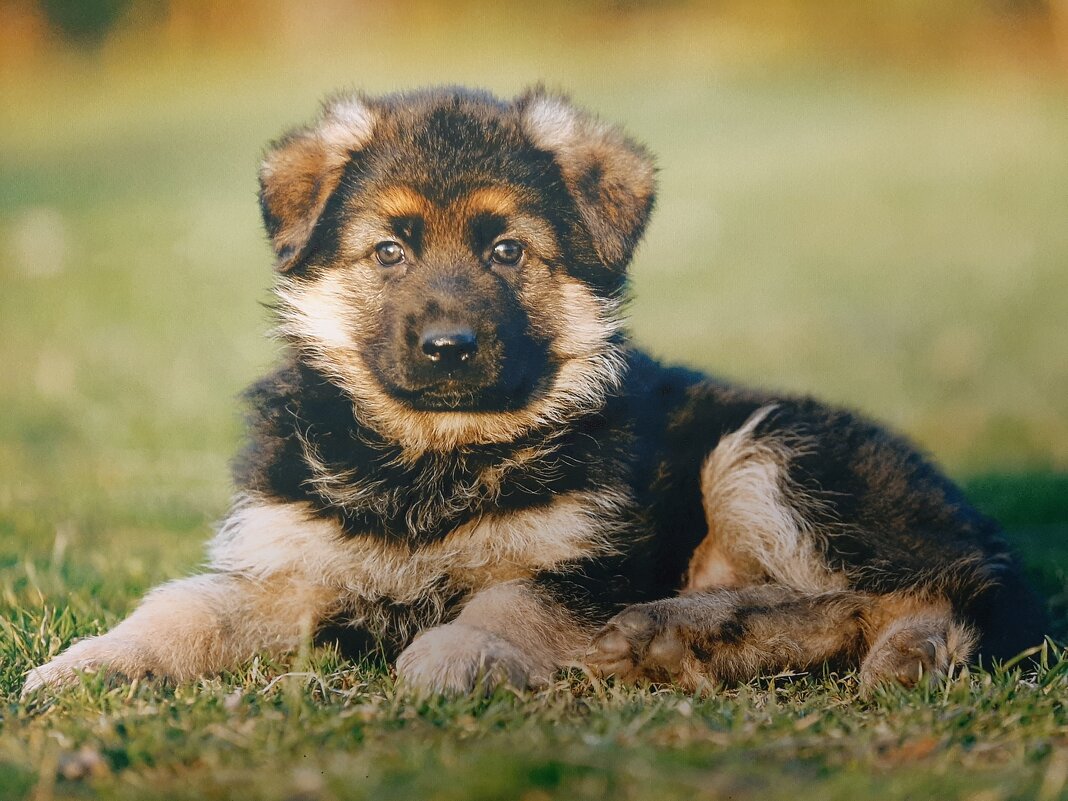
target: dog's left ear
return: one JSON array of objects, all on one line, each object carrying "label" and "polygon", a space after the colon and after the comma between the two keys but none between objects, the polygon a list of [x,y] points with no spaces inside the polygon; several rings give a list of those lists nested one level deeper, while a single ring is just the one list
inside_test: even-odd
[{"label": "dog's left ear", "polygon": [[612,126],[573,106],[567,98],[550,94],[538,88],[517,99],[524,131],[538,148],[552,153],[562,172],[565,183],[592,238],[593,246],[600,261],[610,269],[621,270],[626,266],[643,232],[655,199],[655,167],[651,156],[646,149],[625,135],[619,128]]},{"label": "dog's left ear", "polygon": [[353,155],[366,145],[373,134],[374,114],[360,97],[343,95],[327,102],[319,121],[312,126],[293,131],[272,145],[264,157],[259,173],[260,191],[259,195],[264,224],[277,257],[277,270],[285,273],[294,268],[305,256],[314,231],[330,197],[337,188]]}]

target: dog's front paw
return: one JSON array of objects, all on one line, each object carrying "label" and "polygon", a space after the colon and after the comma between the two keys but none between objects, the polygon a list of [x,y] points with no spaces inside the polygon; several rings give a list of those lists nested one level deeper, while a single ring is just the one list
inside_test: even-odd
[{"label": "dog's front paw", "polygon": [[602,677],[611,676],[624,683],[673,683],[693,692],[708,683],[700,662],[695,655],[684,615],[669,600],[630,606],[614,617],[594,636],[585,656],[585,663],[595,675]]},{"label": "dog's front paw", "polygon": [[136,642],[105,635],[80,641],[52,660],[28,672],[21,694],[25,698],[44,689],[58,690],[76,683],[80,673],[105,672],[110,675],[120,675],[131,679],[153,674],[154,662],[146,648]]},{"label": "dog's front paw", "polygon": [[419,635],[400,655],[396,664],[398,679],[404,687],[420,692],[452,694],[465,694],[477,689],[487,692],[501,685],[507,685],[520,689],[547,681],[546,671],[514,644],[488,631],[459,623],[452,623],[431,629]]}]

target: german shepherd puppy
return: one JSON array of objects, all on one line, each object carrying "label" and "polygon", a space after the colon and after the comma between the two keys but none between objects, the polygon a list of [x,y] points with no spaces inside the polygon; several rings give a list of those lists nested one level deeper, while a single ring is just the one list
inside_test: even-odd
[{"label": "german shepherd puppy", "polygon": [[857,668],[863,686],[941,676],[978,655],[1004,658],[1041,641],[1045,620],[995,524],[972,508],[959,490],[900,438],[851,413],[805,399],[735,387],[689,370],[662,366],[628,344],[621,319],[627,265],[655,201],[651,155],[620,131],[539,88],[505,102],[482,92],[445,88],[379,97],[335,96],[314,125],[293,131],[270,147],[260,170],[262,216],[277,259],[277,317],[288,352],[279,368],[250,389],[249,444],[235,466],[238,499],[211,545],[208,572],[157,587],[131,616],[107,634],[82,641],[28,675],[26,690],[65,684],[85,669],[182,680],[235,666],[259,652],[288,652],[310,638],[344,631],[395,656],[399,681],[420,690],[461,692],[505,682],[518,687],[545,685],[560,667],[575,663],[625,682],[669,682],[691,691],[791,668]]}]

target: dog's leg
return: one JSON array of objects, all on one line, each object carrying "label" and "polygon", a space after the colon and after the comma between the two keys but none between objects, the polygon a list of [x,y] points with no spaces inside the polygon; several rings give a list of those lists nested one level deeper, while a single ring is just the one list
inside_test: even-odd
[{"label": "dog's leg", "polygon": [[945,674],[971,657],[975,638],[946,597],[965,603],[986,591],[1007,562],[986,522],[962,505],[946,503],[954,496],[951,485],[912,456],[906,446],[860,420],[801,402],[784,401],[757,408],[741,426],[720,438],[702,463],[701,492],[709,532],[692,554],[681,597],[629,607],[615,618],[594,638],[587,660],[594,671],[629,681],[672,681],[692,690],[719,683],[737,682],[785,669],[806,669],[829,663],[838,668],[859,669],[866,688],[887,682],[911,683]]},{"label": "dog's leg", "polygon": [[74,681],[78,671],[101,670],[130,677],[153,676],[180,681],[233,666],[261,651],[279,653],[294,649],[313,635],[315,627],[336,609],[340,594],[335,582],[333,586],[319,563],[311,563],[310,555],[320,555],[325,565],[342,557],[335,526],[327,521],[317,519],[295,504],[239,502],[211,546],[211,564],[215,572],[167,583],[152,591],[126,620],[104,635],[83,640],[27,676],[24,694],[45,686],[60,686]]},{"label": "dog's leg", "polygon": [[493,586],[473,595],[455,621],[428,630],[419,635],[397,660],[397,673],[401,683],[419,691],[465,693],[480,687],[489,689],[502,683],[521,688],[547,685],[559,667],[580,657],[593,627],[584,625],[544,588],[529,581],[517,580]]},{"label": "dog's leg", "polygon": [[77,672],[102,670],[131,678],[149,676],[180,681],[235,665],[261,651],[278,653],[293,649],[310,636],[321,612],[330,600],[325,588],[279,574],[260,581],[229,574],[206,574],[164,584],[151,592],[129,617],[106,634],[80,641],[59,656],[29,672],[23,690],[24,696],[44,686],[61,686],[75,681]]},{"label": "dog's leg", "polygon": [[692,692],[707,689],[718,684],[744,682],[761,675],[792,669],[803,670],[827,663],[839,668],[861,667],[861,680],[868,687],[888,681],[916,682],[921,676],[941,676],[970,657],[972,639],[968,629],[955,621],[946,603],[915,601],[904,603],[899,599],[846,591],[808,594],[778,586],[767,585],[743,589],[703,592],[632,606],[617,615],[595,636],[586,656],[587,665],[600,676],[613,675],[625,682],[672,682]]}]

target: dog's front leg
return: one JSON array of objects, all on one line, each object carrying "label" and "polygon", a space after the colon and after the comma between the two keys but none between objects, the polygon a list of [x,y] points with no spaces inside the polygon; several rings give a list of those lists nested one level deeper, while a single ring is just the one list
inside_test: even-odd
[{"label": "dog's front leg", "polygon": [[[28,674],[23,691],[24,695],[46,686],[58,687],[75,681],[79,671],[101,671],[130,678],[150,676],[180,681],[232,667],[260,652],[282,653],[296,648],[313,634],[316,626],[334,612],[339,600],[339,590],[324,577],[324,566],[344,554],[335,525],[317,518],[303,506],[244,498],[235,506],[210,547],[212,572],[167,583],[153,590],[127,619],[104,635],[83,640]],[[326,554],[321,562],[312,562],[310,554]]]},{"label": "dog's front leg", "polygon": [[326,588],[296,579],[293,575],[274,575],[261,580],[225,573],[213,573],[170,582],[151,591],[131,615],[106,634],[82,640],[47,663],[29,672],[23,690],[24,696],[44,686],[60,687],[75,681],[78,672],[102,671],[131,678],[154,677],[181,681],[234,666],[260,652],[281,653],[293,649],[310,636],[331,598]]},{"label": "dog's front leg", "polygon": [[281,653],[298,647],[311,633],[332,600],[328,589],[286,573],[258,579],[227,573],[213,573],[170,582],[153,590],[130,616],[106,634],[82,640],[47,663],[29,672],[23,690],[24,696],[46,686],[58,687],[75,682],[78,672],[102,671],[131,678],[147,676],[181,681],[234,666],[260,652]]},{"label": "dog's front leg", "polygon": [[596,624],[582,621],[568,610],[550,588],[532,581],[516,580],[492,586],[472,595],[455,621],[424,631],[401,654],[397,662],[397,675],[403,686],[423,692],[466,693],[478,688],[486,690],[504,684],[519,688],[545,686],[558,668],[579,658]]}]

